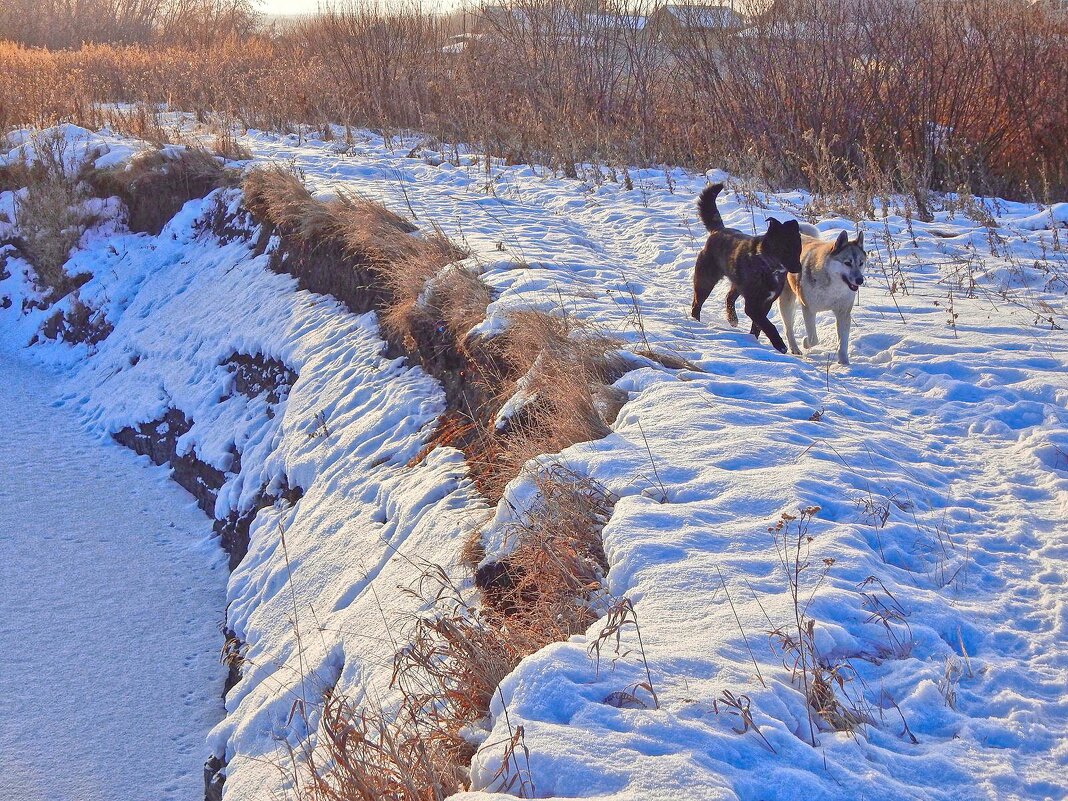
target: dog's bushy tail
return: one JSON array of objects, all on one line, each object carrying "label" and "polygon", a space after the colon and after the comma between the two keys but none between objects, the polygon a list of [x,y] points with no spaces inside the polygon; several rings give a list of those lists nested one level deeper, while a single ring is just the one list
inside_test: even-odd
[{"label": "dog's bushy tail", "polygon": [[709,232],[725,228],[721,215],[717,209],[716,198],[725,186],[721,183],[707,185],[698,197],[697,206],[700,219]]}]

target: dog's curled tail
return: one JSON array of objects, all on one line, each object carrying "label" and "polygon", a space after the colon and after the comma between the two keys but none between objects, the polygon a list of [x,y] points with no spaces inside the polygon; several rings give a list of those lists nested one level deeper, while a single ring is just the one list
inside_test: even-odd
[{"label": "dog's curled tail", "polygon": [[725,228],[721,215],[717,209],[716,198],[725,186],[721,183],[707,185],[698,196],[697,206],[700,219],[709,232]]}]

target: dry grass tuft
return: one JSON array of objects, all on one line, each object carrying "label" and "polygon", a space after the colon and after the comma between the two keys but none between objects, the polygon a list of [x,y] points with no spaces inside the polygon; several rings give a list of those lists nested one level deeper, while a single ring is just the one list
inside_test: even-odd
[{"label": "dry grass tuft", "polygon": [[[794,619],[767,632],[771,641],[783,654],[783,664],[789,668],[792,682],[804,695],[807,702],[809,743],[815,747],[818,743],[816,732],[820,725],[851,733],[873,722],[860,694],[849,695],[848,687],[857,674],[847,660],[827,660],[816,647],[815,621],[808,613],[808,608],[834,563],[834,558],[824,558],[819,568],[811,560],[811,546],[815,538],[809,534],[809,525],[820,508],[815,505],[800,510],[797,515],[782,513],[776,524],[768,529],[774,538],[778,558],[787,582]],[[815,578],[807,579],[812,567],[817,567]]]},{"label": "dry grass tuft", "polygon": [[343,194],[335,199],[327,201],[316,199],[295,172],[280,166],[273,166],[254,170],[245,177],[243,184],[246,206],[258,219],[278,228],[283,235],[295,239],[303,244],[314,244],[321,240],[332,240],[351,256],[366,260],[384,260],[396,251],[403,251],[402,236],[417,230],[412,224],[380,204],[353,194]]},{"label": "dry grass tuft", "polygon": [[377,203],[348,194],[326,202],[313,197],[297,175],[281,166],[250,171],[243,184],[245,206],[255,218],[281,237],[281,247],[272,252],[272,269],[294,275],[309,291],[332,295],[355,312],[381,310],[388,301],[388,291],[379,279],[390,256],[418,246],[406,244],[415,228],[404,219]]},{"label": "dry grass tuft", "polygon": [[498,398],[500,405],[511,398],[514,409],[511,416],[486,444],[483,452],[474,455],[476,475],[481,490],[490,498],[499,498],[505,484],[517,475],[529,460],[542,454],[558,452],[574,444],[604,437],[626,397],[609,386],[626,368],[618,353],[620,345],[616,340],[598,333],[585,323],[570,315],[558,316],[531,310],[514,312],[509,316],[506,331],[490,343],[510,376]]},{"label": "dry grass tuft", "polygon": [[235,136],[233,128],[229,126],[223,126],[214,137],[211,150],[216,155],[228,161],[246,161],[254,158],[251,150],[239,142]]},{"label": "dry grass tuft", "polygon": [[233,174],[225,170],[217,158],[206,151],[190,148],[178,150],[147,150],[137,155],[125,165],[110,169],[86,171],[85,178],[98,196],[117,196],[123,200],[128,211],[128,227],[133,231],[157,235],[168,221],[190,200],[206,196],[215,189],[235,183]]},{"label": "dry grass tuft", "polygon": [[308,754],[302,770],[304,781],[299,784],[298,797],[304,801],[440,801],[465,788],[454,774],[449,759],[438,753],[435,741],[426,741],[415,731],[381,713],[356,708],[340,695],[328,692],[324,697],[319,742],[324,753],[314,751]]},{"label": "dry grass tuft", "polygon": [[[389,300],[381,315],[381,321],[388,334],[403,342],[406,350],[416,350],[421,343],[442,345],[447,341],[453,346],[464,338],[467,329],[458,330],[465,319],[481,320],[489,301],[489,290],[474,272],[464,267],[456,266],[446,272],[445,267],[467,256],[436,227],[425,237],[418,239],[409,237],[396,241],[379,240],[384,245],[375,259],[374,268],[387,291]],[[453,320],[445,318],[446,312],[450,312]]]},{"label": "dry grass tuft", "polygon": [[603,583],[608,566],[601,539],[601,532],[617,499],[598,482],[554,464],[537,470],[532,477],[539,493],[534,506],[514,522],[506,535],[515,543],[512,552],[503,560],[485,565],[476,574],[476,584],[482,592],[485,614],[512,635],[540,647],[585,631],[600,615],[595,603],[603,596]]},{"label": "dry grass tuft", "polygon": [[253,170],[248,173],[243,182],[244,204],[257,219],[281,230],[284,235],[306,242],[326,236],[330,229],[329,216],[324,204],[316,201],[296,174],[279,166]]}]

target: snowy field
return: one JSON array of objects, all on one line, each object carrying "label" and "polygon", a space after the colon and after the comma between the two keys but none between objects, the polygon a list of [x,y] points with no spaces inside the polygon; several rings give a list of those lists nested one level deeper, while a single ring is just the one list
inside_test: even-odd
[{"label": "snowy field", "polygon": [[222,716],[217,624],[222,618],[226,576],[225,559],[210,539],[210,523],[184,492],[169,482],[163,469],[148,466],[127,450],[87,433],[70,410],[52,405],[61,390],[54,375],[26,363],[26,353],[13,353],[6,342],[0,344],[0,420],[4,421],[0,441],[0,699],[0,798],[4,801],[176,801],[200,796],[205,735]]},{"label": "snowy field", "polygon": [[[1068,335],[1065,331],[1068,207],[954,199],[929,224],[883,209],[874,221],[821,216],[816,223],[828,236],[862,227],[869,252],[868,276],[855,311],[850,367],[835,365],[833,317],[821,318],[821,345],[801,357],[782,355],[722,321],[722,285],[707,303],[704,323],[689,319],[690,275],[703,235],[692,203],[707,176],[632,169],[630,189],[601,170],[570,179],[522,166],[487,165],[475,155],[436,153],[414,139],[387,143],[368,133],[347,144],[252,133],[241,139],[256,161],[294,165],[318,194],[355,190],[464,243],[496,296],[479,331],[498,331],[508,311],[527,307],[577,315],[633,348],[648,346],[686,359],[697,369],[669,370],[642,360],[616,384],[630,395],[609,436],[552,457],[619,496],[604,535],[610,594],[633,601],[645,650],[642,664],[633,627],[623,632],[625,656],[597,667],[586,651],[605,624],[530,657],[503,683],[474,764],[471,799],[495,797],[508,780],[532,796],[628,799],[1059,799],[1068,794],[1068,614],[1063,587],[1068,547]],[[320,693],[333,686],[358,701],[389,706],[389,677],[404,618],[421,607],[407,592],[425,559],[454,571],[463,534],[478,526],[499,554],[509,546],[503,532],[529,499],[529,487],[518,479],[497,509],[487,509],[470,486],[460,454],[444,447],[410,467],[444,405],[443,392],[425,373],[384,357],[374,315],[355,315],[275,274],[240,241],[222,244],[196,226],[212,204],[194,200],[157,238],[123,233],[106,211],[66,269],[94,275],[79,295],[116,327],[99,346],[37,345],[27,353],[65,375],[65,401],[98,436],[181,409],[195,422],[180,444],[228,475],[215,512],[245,508],[258,487],[287,481],[306,490],[302,500],[262,511],[255,521],[249,554],[229,579],[226,622],[248,645],[244,674],[203,750],[228,760],[225,798],[247,801],[288,793],[289,755],[314,737],[292,711],[298,703],[314,726]],[[776,636],[798,623],[775,522],[808,506],[820,507],[804,532],[798,594],[816,654],[853,729],[839,732],[811,717]],[[299,375],[282,407],[265,416],[263,400],[235,396],[223,360],[237,352],[279,358]],[[763,230],[766,216],[803,217],[813,199],[800,192],[763,195],[736,181],[720,202],[727,225]],[[30,291],[17,259],[0,289],[14,304],[0,315],[0,333],[10,345],[28,342],[44,316],[15,312]],[[79,152],[121,161],[137,143],[71,131]],[[505,743],[521,724],[529,759],[501,769]],[[624,708],[605,702],[645,679],[647,665],[659,704],[641,688]],[[743,697],[750,721],[733,714],[725,699]],[[210,627],[217,607],[209,603],[199,623]]]}]

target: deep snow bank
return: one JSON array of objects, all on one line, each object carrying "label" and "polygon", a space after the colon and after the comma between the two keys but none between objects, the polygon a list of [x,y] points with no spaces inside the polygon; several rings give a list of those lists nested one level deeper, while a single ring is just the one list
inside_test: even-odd
[{"label": "deep snow bank", "polygon": [[[255,134],[242,140],[260,160],[293,161],[315,189],[358,191],[445,227],[488,265],[482,276],[498,294],[480,331],[498,331],[508,311],[522,307],[576,313],[638,348],[649,344],[700,368],[671,371],[648,362],[616,383],[630,395],[607,439],[574,447],[555,458],[619,496],[604,535],[611,593],[634,601],[646,654],[639,662],[634,626],[624,628],[620,658],[595,665],[586,652],[605,624],[529,658],[506,680],[473,769],[475,789],[525,786],[540,796],[638,798],[915,798],[1056,797],[1064,794],[1066,619],[1057,588],[1064,578],[1068,427],[1063,330],[1063,270],[1058,213],[1020,204],[989,204],[990,226],[953,209],[924,224],[889,210],[876,222],[862,222],[874,256],[855,321],[852,368],[836,368],[826,360],[834,341],[803,358],[778,355],[743,333],[687,319],[688,279],[699,238],[691,203],[704,177],[636,170],[631,192],[612,182],[563,180],[525,167],[486,167],[476,157],[411,159],[368,134],[349,147]],[[114,324],[114,332],[94,348],[37,349],[42,358],[67,363],[73,377],[70,399],[101,432],[136,427],[178,408],[190,423],[173,445],[221,473],[215,516],[254,508],[264,488],[301,487],[303,498],[262,508],[251,523],[248,554],[231,575],[227,622],[244,649],[241,676],[209,745],[228,761],[226,797],[251,799],[279,789],[289,758],[314,732],[318,697],[333,686],[359,703],[389,703],[392,656],[403,644],[396,623],[421,605],[402,589],[420,576],[421,559],[453,568],[462,535],[486,522],[458,452],[442,447],[410,467],[444,404],[443,392],[421,371],[384,357],[374,315],[350,315],[330,299],[296,290],[241,238],[223,242],[206,230],[209,202],[192,202],[155,238],[138,235],[89,236],[67,269],[94,274],[79,296]],[[822,507],[806,532],[813,538],[799,592],[812,627],[806,653],[832,682],[835,704],[857,716],[849,732],[809,714],[794,657],[770,631],[788,631],[795,606],[772,531],[781,514],[811,505]],[[269,417],[266,398],[235,394],[226,361],[237,352],[279,361],[299,377]],[[726,198],[727,223],[748,229],[803,208],[805,195]],[[481,534],[489,559],[507,552],[509,523],[530,504],[531,483],[514,483]],[[530,761],[499,768],[517,726],[522,726]],[[0,295],[25,296],[20,264],[12,259]],[[28,340],[41,318],[33,312],[6,326]],[[656,710],[638,688],[647,664],[660,704]],[[502,252],[526,269],[495,269]],[[853,221],[830,219],[821,228],[853,227]]]}]

